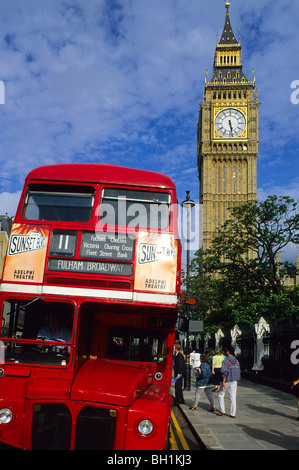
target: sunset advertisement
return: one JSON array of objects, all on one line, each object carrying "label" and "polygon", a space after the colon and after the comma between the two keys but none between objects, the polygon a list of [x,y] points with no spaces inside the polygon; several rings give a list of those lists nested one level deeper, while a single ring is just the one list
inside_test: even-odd
[{"label": "sunset advertisement", "polygon": [[178,251],[177,240],[172,236],[168,234],[162,234],[156,235],[143,233],[139,233],[138,237],[135,279],[135,290],[152,291],[163,293],[174,293],[176,290],[176,271]]},{"label": "sunset advertisement", "polygon": [[49,228],[32,225],[14,224],[12,228],[7,251],[6,261],[4,267],[2,280],[6,281],[28,283],[43,283],[44,268],[47,246],[49,232]]}]

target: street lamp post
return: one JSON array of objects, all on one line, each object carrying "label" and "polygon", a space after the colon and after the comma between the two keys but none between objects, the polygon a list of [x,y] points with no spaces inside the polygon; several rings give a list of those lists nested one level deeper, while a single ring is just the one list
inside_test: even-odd
[{"label": "street lamp post", "polygon": [[[189,267],[190,245],[190,215],[192,209],[195,205],[194,201],[190,200],[190,191],[186,191],[186,198],[181,204],[182,207],[187,210],[187,233],[186,258],[187,256],[186,263],[187,263],[186,270],[187,271],[186,276],[186,300],[189,295]],[[185,386],[185,390],[191,390],[191,381],[190,358],[189,335],[189,323],[190,317],[189,319],[190,310],[189,312],[190,307],[188,302],[186,302],[186,318],[187,322],[186,340],[187,338],[186,347],[186,369]]]}]

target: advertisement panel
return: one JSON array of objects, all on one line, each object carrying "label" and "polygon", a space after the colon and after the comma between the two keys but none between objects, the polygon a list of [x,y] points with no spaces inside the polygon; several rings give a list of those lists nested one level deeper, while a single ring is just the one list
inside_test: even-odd
[{"label": "advertisement panel", "polygon": [[49,232],[49,227],[42,227],[33,225],[13,224],[9,241],[7,255],[3,272],[3,281],[9,281],[27,283],[43,283],[44,268]]},{"label": "advertisement panel", "polygon": [[135,277],[135,290],[175,293],[176,291],[176,276],[178,249],[178,244],[172,235],[166,234],[150,234],[140,232],[138,236],[137,255]]}]

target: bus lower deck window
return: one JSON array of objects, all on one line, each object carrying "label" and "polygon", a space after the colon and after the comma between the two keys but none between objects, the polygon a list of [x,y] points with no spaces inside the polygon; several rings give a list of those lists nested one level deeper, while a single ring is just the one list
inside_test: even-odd
[{"label": "bus lower deck window", "polygon": [[136,328],[118,327],[110,327],[107,339],[107,357],[110,359],[147,362],[157,361],[156,360],[158,356],[165,357],[166,339],[166,332]]},{"label": "bus lower deck window", "polygon": [[35,298],[30,300],[20,299],[14,297],[6,300],[3,304],[3,311],[2,322],[0,330],[0,336],[4,346],[5,362],[39,364],[61,366],[65,366],[69,363],[70,357],[70,345],[72,338],[72,334],[74,314],[74,306],[71,302],[46,301],[40,298]]}]

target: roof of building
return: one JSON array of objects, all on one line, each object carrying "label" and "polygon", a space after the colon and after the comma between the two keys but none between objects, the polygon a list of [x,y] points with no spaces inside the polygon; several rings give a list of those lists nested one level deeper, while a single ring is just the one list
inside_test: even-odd
[{"label": "roof of building", "polygon": [[9,235],[11,230],[12,224],[12,219],[6,214],[6,215],[0,216],[0,230],[1,232],[5,232]]},{"label": "roof of building", "polygon": [[235,85],[239,88],[240,86],[249,87],[247,86],[254,87],[254,81],[250,81],[243,72],[242,59],[242,53],[241,42],[237,40],[232,28],[231,23],[229,10],[230,2],[226,1],[226,12],[224,25],[222,34],[220,39],[217,43],[215,54],[213,72],[211,79],[207,82],[207,86],[218,87],[216,86],[230,85],[228,86]]},{"label": "roof of building", "polygon": [[225,18],[225,22],[221,38],[220,39],[219,44],[224,45],[239,45],[238,41],[237,41],[233,31],[232,28],[230,19],[229,10],[230,3],[228,1],[226,4],[226,9],[227,9]]}]

